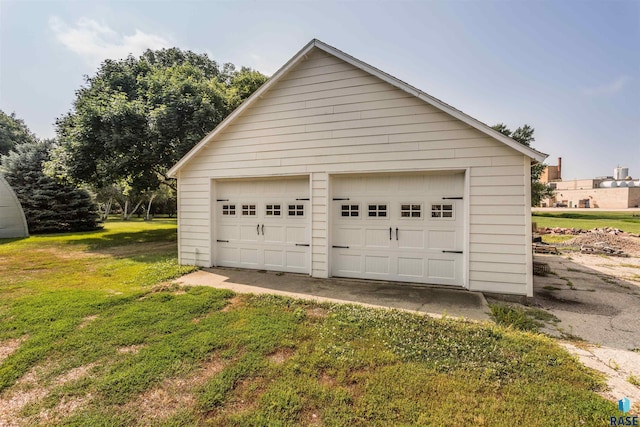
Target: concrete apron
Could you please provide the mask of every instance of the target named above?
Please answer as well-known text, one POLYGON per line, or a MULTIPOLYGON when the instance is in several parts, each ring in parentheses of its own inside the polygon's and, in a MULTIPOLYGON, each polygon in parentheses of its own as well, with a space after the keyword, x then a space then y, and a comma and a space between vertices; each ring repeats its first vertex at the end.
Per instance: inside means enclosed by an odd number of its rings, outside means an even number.
POLYGON ((489 314, 490 310, 482 293, 456 289, 415 284, 366 280, 344 279, 319 279, 299 274, 228 268, 206 268, 175 279, 175 283, 194 286, 207 286, 232 290, 239 293, 270 294, 280 295, 319 302, 344 303, 353 303, 369 307, 398 309, 426 314, 433 317, 453 317, 476 321, 491 321, 489 314))

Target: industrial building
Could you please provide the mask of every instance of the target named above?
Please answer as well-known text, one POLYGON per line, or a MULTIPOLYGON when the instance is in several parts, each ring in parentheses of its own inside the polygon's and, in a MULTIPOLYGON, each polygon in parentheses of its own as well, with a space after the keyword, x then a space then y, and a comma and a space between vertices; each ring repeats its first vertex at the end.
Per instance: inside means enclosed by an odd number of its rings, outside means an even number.
POLYGON ((618 209, 635 208, 640 207, 640 179, 633 179, 629 174, 629 168, 619 166, 615 168, 612 176, 602 176, 590 179, 579 179, 567 181, 562 181, 562 159, 558 157, 558 165, 548 166, 541 175, 541 181, 550 184, 555 191, 554 197, 542 201, 542 207, 566 207, 587 208, 618 209))

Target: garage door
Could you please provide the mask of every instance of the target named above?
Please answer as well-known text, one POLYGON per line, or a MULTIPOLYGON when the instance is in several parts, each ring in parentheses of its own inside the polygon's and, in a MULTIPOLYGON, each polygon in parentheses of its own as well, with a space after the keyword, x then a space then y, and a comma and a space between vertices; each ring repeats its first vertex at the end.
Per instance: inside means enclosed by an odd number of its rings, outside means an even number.
POLYGON ((378 175, 333 177, 332 182, 332 230, 331 269, 334 276, 463 286, 464 246, 464 174, 457 173, 432 175, 378 175))
POLYGON ((215 265, 302 273, 309 273, 309 221, 309 190, 308 177, 292 179, 237 181, 217 181, 215 186, 216 200, 215 265))

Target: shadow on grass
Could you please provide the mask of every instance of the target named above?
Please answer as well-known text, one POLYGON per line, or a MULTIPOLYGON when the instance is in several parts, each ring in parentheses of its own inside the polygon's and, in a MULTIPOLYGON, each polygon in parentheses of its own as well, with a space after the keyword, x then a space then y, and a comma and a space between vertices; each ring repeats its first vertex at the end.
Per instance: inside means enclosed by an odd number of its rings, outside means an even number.
POLYGON ((177 230, 173 229, 158 229, 135 231, 130 232, 126 231, 119 233, 102 234, 97 236, 71 240, 66 243, 69 245, 87 245, 88 250, 98 252, 102 249, 107 249, 120 246, 127 246, 139 243, 162 242, 173 243, 177 241, 177 230))
POLYGON ((28 239, 28 235, 27 237, 7 238, 0 239, 0 245, 5 244, 16 242, 23 240, 28 239))

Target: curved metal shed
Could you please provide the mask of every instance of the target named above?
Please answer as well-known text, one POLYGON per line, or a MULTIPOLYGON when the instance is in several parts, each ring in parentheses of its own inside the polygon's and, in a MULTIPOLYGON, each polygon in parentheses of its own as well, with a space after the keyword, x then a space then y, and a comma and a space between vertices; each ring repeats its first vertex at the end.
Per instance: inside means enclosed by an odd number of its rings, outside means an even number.
POLYGON ((8 238, 27 237, 29 234, 26 219, 21 205, 14 191, 2 175, 0 175, 0 238, 8 238))

